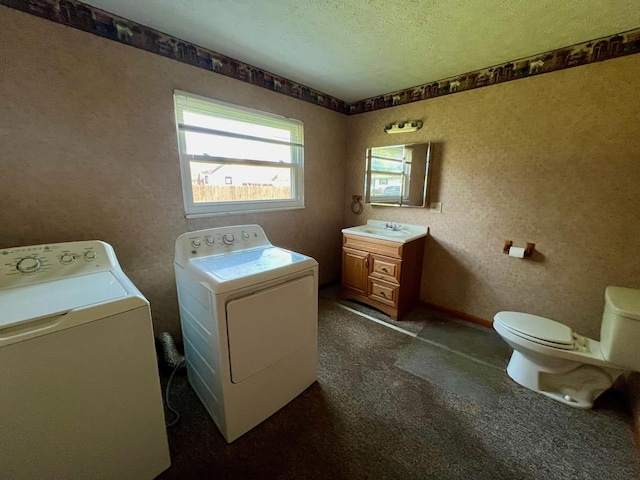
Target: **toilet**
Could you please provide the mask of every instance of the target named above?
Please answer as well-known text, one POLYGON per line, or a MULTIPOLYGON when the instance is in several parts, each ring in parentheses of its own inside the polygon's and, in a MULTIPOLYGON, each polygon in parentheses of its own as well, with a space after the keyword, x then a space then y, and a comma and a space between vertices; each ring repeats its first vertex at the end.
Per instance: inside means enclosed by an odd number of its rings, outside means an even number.
POLYGON ((553 320, 531 314, 506 311, 495 314, 493 326, 498 333, 514 350, 507 368, 508 375, 519 384, 575 408, 590 409, 598 396, 613 385, 616 379, 625 371, 640 371, 640 290, 610 286, 605 289, 605 305, 602 319, 600 341, 578 335, 567 326, 553 320))

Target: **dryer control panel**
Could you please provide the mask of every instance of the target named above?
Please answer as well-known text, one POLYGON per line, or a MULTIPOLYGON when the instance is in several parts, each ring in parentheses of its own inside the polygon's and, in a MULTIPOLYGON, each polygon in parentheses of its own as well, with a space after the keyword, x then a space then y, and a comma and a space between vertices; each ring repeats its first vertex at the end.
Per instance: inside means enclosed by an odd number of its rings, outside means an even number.
POLYGON ((26 285, 102 271, 108 271, 119 267, 111 246, 101 241, 81 241, 10 248, 0 250, 0 289, 26 285))
POLYGON ((238 226, 219 227, 186 233, 180 236, 176 241, 175 259, 178 264, 183 264, 190 259, 226 253, 271 245, 260 225, 236 225, 238 226))

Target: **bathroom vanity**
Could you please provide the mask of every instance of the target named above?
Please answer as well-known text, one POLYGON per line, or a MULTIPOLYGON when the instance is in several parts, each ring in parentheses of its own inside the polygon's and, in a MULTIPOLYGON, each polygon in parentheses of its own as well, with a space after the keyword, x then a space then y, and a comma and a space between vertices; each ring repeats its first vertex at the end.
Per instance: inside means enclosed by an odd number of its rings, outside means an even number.
POLYGON ((427 227, 394 224, 370 220, 366 225, 343 229, 342 268, 342 298, 353 300, 369 305, 387 314, 394 320, 401 319, 419 300, 425 239, 427 232, 427 227))

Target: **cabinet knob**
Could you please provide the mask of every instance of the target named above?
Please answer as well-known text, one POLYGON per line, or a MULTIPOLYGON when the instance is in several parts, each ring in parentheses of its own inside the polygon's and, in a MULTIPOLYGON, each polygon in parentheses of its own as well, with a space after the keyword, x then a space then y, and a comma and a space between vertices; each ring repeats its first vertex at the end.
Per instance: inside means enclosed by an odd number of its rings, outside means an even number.
POLYGON ((386 267, 382 267, 381 270, 386 273, 387 273, 387 271, 386 267))

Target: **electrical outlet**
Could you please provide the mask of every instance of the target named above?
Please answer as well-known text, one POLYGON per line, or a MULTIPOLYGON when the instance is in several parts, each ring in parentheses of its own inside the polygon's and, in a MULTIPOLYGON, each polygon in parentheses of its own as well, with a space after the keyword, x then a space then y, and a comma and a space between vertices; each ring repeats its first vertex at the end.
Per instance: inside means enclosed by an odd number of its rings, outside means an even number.
POLYGON ((429 205, 429 211, 430 211, 434 213, 442 213, 442 202, 430 202, 429 205))

